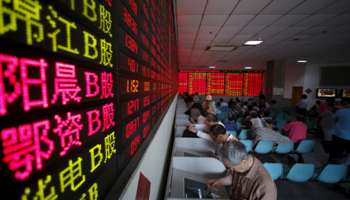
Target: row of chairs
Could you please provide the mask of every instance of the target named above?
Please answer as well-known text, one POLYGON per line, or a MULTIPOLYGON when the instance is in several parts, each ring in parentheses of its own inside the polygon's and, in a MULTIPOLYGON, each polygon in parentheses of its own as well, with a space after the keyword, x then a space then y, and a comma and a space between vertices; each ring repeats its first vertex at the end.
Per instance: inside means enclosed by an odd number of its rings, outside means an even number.
POLYGON ((263 163, 264 166, 270 174, 273 180, 281 179, 285 179, 296 182, 305 182, 310 180, 315 181, 319 181, 329 183, 337 183, 343 181, 349 181, 349 178, 346 178, 347 172, 347 166, 340 164, 330 164, 326 165, 326 167, 321 170, 315 170, 314 164, 304 163, 297 163, 289 169, 283 169, 282 163, 263 163))
POLYGON ((304 140, 300 142, 299 146, 295 149, 294 148, 294 141, 292 140, 287 144, 278 144, 275 148, 274 142, 269 140, 263 140, 259 141, 255 148, 253 150, 251 140, 240 140, 246 147, 248 152, 256 153, 261 154, 275 153, 280 154, 295 154, 293 153, 299 154, 303 154, 313 152, 315 147, 315 140, 304 140))

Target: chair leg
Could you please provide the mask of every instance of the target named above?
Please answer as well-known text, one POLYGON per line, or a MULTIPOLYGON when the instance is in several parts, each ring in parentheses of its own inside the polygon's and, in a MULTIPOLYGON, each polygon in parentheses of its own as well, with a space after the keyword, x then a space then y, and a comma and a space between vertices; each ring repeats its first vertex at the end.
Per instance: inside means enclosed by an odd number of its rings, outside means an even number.
POLYGON ((293 157, 289 156, 288 154, 287 156, 289 163, 290 166, 294 165, 296 163, 293 157))
POLYGON ((298 156, 298 163, 304 163, 304 160, 302 154, 297 154, 298 156))

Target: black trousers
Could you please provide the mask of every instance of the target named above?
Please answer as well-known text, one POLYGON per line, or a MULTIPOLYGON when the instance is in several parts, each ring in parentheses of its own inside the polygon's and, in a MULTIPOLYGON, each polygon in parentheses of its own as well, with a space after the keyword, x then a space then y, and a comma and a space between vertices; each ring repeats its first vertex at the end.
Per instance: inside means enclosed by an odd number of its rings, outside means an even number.
POLYGON ((333 134, 332 141, 332 148, 330 152, 330 156, 328 162, 333 163, 335 163, 341 159, 343 158, 341 157, 348 155, 350 152, 350 140, 346 140, 341 138, 334 135, 333 134), (345 152, 345 155, 342 154, 345 152))

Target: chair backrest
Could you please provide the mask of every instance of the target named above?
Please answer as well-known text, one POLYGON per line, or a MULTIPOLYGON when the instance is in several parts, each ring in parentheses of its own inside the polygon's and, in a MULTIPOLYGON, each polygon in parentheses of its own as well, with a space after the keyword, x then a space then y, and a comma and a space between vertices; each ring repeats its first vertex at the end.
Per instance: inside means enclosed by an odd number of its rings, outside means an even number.
POLYGON ((252 150, 252 144, 251 140, 240 140, 240 142, 241 142, 246 146, 247 152, 252 152, 253 148, 252 150))
POLYGON ((314 175, 314 173, 315 169, 314 164, 298 163, 296 163, 291 169, 288 173, 286 178, 291 181, 298 182, 305 182, 312 178, 314 175))
POLYGON ((294 119, 294 115, 288 115, 286 118, 287 123, 288 122, 292 122, 294 119))
POLYGON ((270 116, 273 120, 275 118, 276 114, 277 113, 273 110, 270 110, 270 116))
POLYGON ((236 121, 236 123, 242 123, 244 120, 244 118, 242 117, 238 117, 236 121))
POLYGON ((260 140, 254 150, 254 152, 261 154, 265 154, 269 153, 273 151, 274 142, 270 140, 261 140, 261 142, 260 140))
POLYGON ((285 118, 285 113, 284 112, 280 112, 275 116, 274 120, 277 121, 278 121, 285 118))
POLYGON ((236 138, 237 136, 237 132, 235 131, 231 131, 227 130, 226 132, 231 134, 235 136, 236 138))
POLYGON ((282 163, 265 163, 263 164, 264 166, 271 176, 273 180, 275 180, 279 178, 282 178, 283 172, 283 167, 282 163))
POLYGON ((294 142, 293 140, 289 140, 291 141, 287 144, 278 144, 276 150, 275 148, 275 152, 281 154, 285 154, 289 153, 294 150, 294 142))
POLYGON ((241 131, 238 137, 239 140, 247 140, 252 138, 251 133, 252 130, 250 129, 245 129, 241 130, 241 131))
POLYGON ((299 145, 295 151, 298 153, 302 153, 300 154, 306 153, 313 152, 315 147, 315 140, 302 140, 299 145))
POLYGON ((336 183, 342 180, 346 177, 347 171, 347 167, 346 165, 336 164, 328 164, 322 171, 318 177, 317 178, 318 181, 329 183, 336 183))
POLYGON ((224 111, 228 109, 228 106, 223 106, 219 109, 223 111, 224 111))
POLYGON ((287 120, 283 119, 279 120, 275 126, 275 128, 279 129, 280 128, 284 127, 287 123, 287 120))
POLYGON ((243 125, 239 122, 236 122, 237 128, 237 132, 241 131, 241 126, 243 125))

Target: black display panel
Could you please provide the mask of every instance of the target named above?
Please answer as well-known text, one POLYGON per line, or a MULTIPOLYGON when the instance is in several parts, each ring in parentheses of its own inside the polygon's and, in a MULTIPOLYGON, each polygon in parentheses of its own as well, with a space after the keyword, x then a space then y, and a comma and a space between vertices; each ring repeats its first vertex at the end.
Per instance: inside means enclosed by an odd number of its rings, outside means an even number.
POLYGON ((316 95, 317 98, 333 98, 337 97, 337 89, 333 88, 317 88, 316 95))
POLYGON ((65 0, 44 0, 32 1, 11 0, 0 3, 0 104, 1 166, 1 182, 3 190, 11 194, 11 199, 99 199, 118 198, 139 162, 169 106, 177 93, 177 55, 172 6, 172 1, 139 0, 122 0, 118 1, 102 0, 77 1, 65 0))

